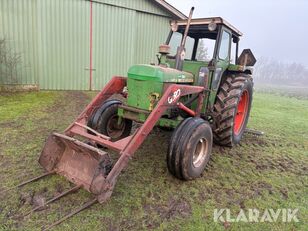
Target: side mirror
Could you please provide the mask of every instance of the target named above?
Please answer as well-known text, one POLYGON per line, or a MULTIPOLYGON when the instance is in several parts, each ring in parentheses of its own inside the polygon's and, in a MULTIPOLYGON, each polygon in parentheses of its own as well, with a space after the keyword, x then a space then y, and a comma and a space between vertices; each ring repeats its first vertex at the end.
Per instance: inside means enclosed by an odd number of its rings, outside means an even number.
POLYGON ((239 57, 237 61, 237 64, 243 66, 254 66, 256 62, 257 61, 252 52, 250 49, 244 49, 240 56, 239 57))

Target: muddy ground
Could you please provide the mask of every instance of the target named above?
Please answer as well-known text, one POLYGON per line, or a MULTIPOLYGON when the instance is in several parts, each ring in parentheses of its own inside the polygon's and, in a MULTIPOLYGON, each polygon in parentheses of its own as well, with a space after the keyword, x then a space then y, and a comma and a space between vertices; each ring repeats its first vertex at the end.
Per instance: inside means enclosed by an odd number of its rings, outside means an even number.
MULTIPOLYGON (((176 179, 169 174, 165 162, 165 155, 172 132, 168 132, 155 128, 136 154, 126 170, 120 176, 111 200, 103 205, 96 205, 58 226, 55 230, 145 230, 149 229, 162 230, 275 230, 307 230, 308 201, 308 100, 269 94, 256 93, 249 124, 250 128, 265 131, 265 136, 245 135, 240 145, 231 149, 218 146, 214 146, 211 160, 202 177, 194 181, 184 182, 176 179), (213 218, 213 210, 227 207, 235 214, 244 209, 256 208, 262 211, 269 208, 277 209, 282 208, 299 209, 298 215, 299 221, 287 223, 279 222, 249 223, 215 222, 213 218)), ((22 181, 43 172, 36 161, 46 138, 52 131, 63 131, 83 109, 94 95, 94 93, 80 92, 43 92, 36 93, 0 94, 0 174, 1 180, 0 191, 7 189, 22 181)), ((63 178, 58 176, 52 176, 21 188, 0 195, 0 230, 40 230, 90 199, 91 195, 84 190, 80 190, 30 215, 24 215, 30 210, 73 186, 63 178)))

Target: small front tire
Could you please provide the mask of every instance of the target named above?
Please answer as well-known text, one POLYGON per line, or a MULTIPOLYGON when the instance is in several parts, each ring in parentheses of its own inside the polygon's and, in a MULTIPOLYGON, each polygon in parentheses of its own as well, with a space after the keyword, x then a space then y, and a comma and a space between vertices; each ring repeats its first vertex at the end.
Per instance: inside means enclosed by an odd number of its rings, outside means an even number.
POLYGON ((183 180, 191 180, 200 177, 210 159, 212 148, 213 139, 211 127, 210 127, 209 123, 200 118, 187 118, 177 127, 173 134, 168 148, 167 159, 167 165, 170 173, 176 177, 183 180))
POLYGON ((128 119, 123 118, 119 121, 118 111, 118 107, 121 103, 121 101, 117 100, 110 100, 112 101, 107 101, 96 111, 92 117, 94 119, 90 119, 87 125, 102 134, 107 136, 111 138, 111 141, 116 141, 122 139, 126 137, 130 134, 132 127, 132 121, 128 119))

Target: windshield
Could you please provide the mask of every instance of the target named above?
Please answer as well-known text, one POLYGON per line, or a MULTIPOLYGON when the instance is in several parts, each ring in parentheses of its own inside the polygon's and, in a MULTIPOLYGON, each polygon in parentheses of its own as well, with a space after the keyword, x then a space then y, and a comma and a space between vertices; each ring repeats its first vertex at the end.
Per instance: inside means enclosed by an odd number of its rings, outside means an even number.
MULTIPOLYGON (((171 39, 169 43, 169 44, 171 48, 170 56, 175 56, 177 52, 177 47, 179 47, 180 46, 183 35, 181 33, 177 32, 173 32, 171 39)), ((195 39, 192 38, 188 36, 186 41, 185 48, 186 50, 185 59, 187 59, 191 60, 193 51, 193 47, 194 45, 195 39)))
MULTIPOLYGON (((213 57, 215 45, 215 40, 207 38, 194 39, 194 38, 187 36, 187 38, 185 46, 186 51, 185 58, 187 60, 208 61, 210 61, 213 57), (193 51, 196 41, 198 44, 195 57, 192 57, 193 53, 193 51)), ((175 56, 177 52, 177 47, 179 47, 180 46, 183 35, 181 33, 177 32, 173 32, 172 36, 169 43, 170 47, 171 47, 170 56, 175 56)))

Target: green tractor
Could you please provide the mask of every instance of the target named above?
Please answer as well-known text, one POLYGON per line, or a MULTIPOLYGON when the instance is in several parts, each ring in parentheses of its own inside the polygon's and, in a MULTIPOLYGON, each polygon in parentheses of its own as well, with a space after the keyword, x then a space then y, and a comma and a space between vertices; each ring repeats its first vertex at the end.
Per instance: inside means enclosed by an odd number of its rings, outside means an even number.
POLYGON ((156 124, 158 127, 174 130, 170 143, 167 155, 167 163, 169 171, 179 179, 193 179, 200 176, 209 160, 213 141, 217 144, 230 147, 239 143, 243 135, 248 121, 252 100, 253 91, 252 68, 256 61, 251 51, 247 48, 238 58, 239 40, 242 33, 230 24, 221 18, 206 18, 184 21, 172 22, 172 28, 165 44, 159 47, 158 65, 134 65, 129 69, 126 90, 127 98, 123 103, 115 100, 113 104, 109 103, 104 113, 98 112, 97 117, 101 118, 102 123, 95 122, 90 124, 97 124, 93 128, 110 137, 114 140, 125 138, 130 133, 132 122, 145 123, 149 115, 164 94, 166 89, 172 84, 176 84, 184 86, 200 86, 205 88, 203 94, 188 94, 182 97, 179 89, 169 98, 170 102, 177 100, 177 104, 166 110, 156 124), (112 118, 115 125, 109 130, 108 123, 112 118))
POLYGON ((170 33, 165 44, 159 46, 158 65, 133 65, 128 72, 128 77, 115 76, 110 81, 77 118, 62 134, 54 133, 48 138, 40 157, 39 162, 47 172, 34 180, 55 173, 61 174, 77 186, 71 190, 60 195, 62 196, 81 187, 94 194, 96 198, 71 214, 77 213, 97 201, 101 203, 105 202, 111 195, 119 175, 128 164, 133 155, 155 126, 173 131, 167 153, 167 165, 171 174, 182 180, 190 180, 201 176, 210 158, 213 142, 222 145, 231 147, 239 143, 243 135, 248 121, 252 100, 253 91, 252 68, 256 61, 251 51, 247 49, 238 57, 239 41, 241 32, 221 18, 214 18, 192 19, 192 9, 188 20, 172 22, 170 33), (114 161, 108 153, 109 149, 120 153, 114 161), (131 133, 133 122, 140 125, 131 133))

